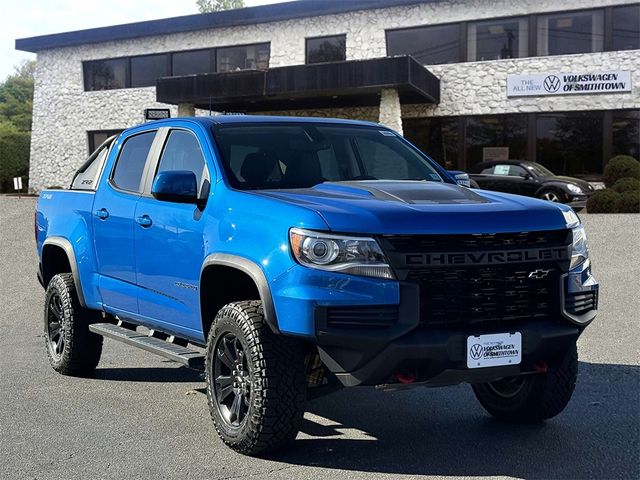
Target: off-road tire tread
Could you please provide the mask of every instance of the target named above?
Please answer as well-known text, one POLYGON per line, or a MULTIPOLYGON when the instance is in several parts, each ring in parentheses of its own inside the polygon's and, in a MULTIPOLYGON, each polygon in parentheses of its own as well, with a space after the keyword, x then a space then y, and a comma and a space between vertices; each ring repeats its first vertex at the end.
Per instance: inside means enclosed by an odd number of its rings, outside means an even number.
POLYGON ((556 416, 564 410, 571 399, 576 383, 578 371, 578 358, 577 349, 574 344, 555 366, 550 366, 546 373, 532 375, 528 380, 529 384, 525 390, 513 400, 508 402, 498 396, 484 384, 473 385, 474 392, 480 403, 490 414, 499 419, 511 422, 524 423, 538 423, 556 416))
POLYGON ((306 397, 306 378, 304 366, 305 349, 302 342, 272 332, 264 319, 263 309, 261 301, 240 301, 225 305, 216 315, 208 336, 206 363, 207 394, 210 413, 217 432, 224 443, 236 451, 248 455, 262 455, 276 451, 295 439, 303 419, 306 397), (218 415, 218 409, 213 395, 212 364, 215 353, 215 344, 219 333, 223 333, 228 322, 234 322, 242 332, 250 353, 250 360, 254 370, 252 376, 253 402, 246 423, 238 436, 230 436, 218 415))
POLYGON ((52 368, 63 375, 84 377, 92 375, 99 362, 102 351, 103 337, 89 331, 89 324, 100 321, 100 312, 82 307, 79 302, 72 273, 63 273, 54 276, 49 282, 46 293, 44 310, 45 320, 45 329, 49 300, 53 290, 57 290, 61 300, 65 325, 64 340, 65 344, 61 359, 57 360, 53 357, 48 347, 47 331, 45 331, 45 344, 48 358, 52 368))

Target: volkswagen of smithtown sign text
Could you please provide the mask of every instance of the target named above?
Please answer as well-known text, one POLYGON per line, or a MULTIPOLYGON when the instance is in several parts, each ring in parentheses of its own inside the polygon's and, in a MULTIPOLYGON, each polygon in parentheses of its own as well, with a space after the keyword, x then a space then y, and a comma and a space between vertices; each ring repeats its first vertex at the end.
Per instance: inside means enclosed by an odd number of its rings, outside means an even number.
POLYGON ((570 206, 515 195, 467 188, 456 183, 456 178, 393 131, 374 123, 339 120, 240 116, 160 120, 127 130, 103 143, 78 170, 68 190, 45 190, 39 197, 35 220, 40 280, 45 289, 44 327, 47 351, 52 368, 65 375, 89 376, 99 364, 104 336, 148 350, 205 373, 209 409, 219 437, 233 449, 254 456, 278 449, 296 437, 308 399, 346 386, 373 385, 389 389, 469 383, 482 406, 493 416, 512 421, 542 421, 558 415, 569 402, 576 382, 578 364, 576 341, 596 315, 599 286, 592 276, 585 231, 570 206))

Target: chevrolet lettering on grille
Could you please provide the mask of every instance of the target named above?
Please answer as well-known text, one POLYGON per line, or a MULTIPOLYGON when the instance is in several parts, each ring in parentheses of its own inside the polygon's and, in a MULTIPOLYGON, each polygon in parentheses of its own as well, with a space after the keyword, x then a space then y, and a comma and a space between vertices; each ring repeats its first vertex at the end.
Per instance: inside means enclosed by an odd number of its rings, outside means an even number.
POLYGON ((556 261, 567 260, 569 257, 569 252, 567 247, 555 247, 551 248, 499 251, 481 252, 468 252, 446 253, 433 252, 429 253, 410 253, 404 255, 405 266, 435 266, 458 265, 487 265, 511 263, 520 263, 546 261, 556 261))

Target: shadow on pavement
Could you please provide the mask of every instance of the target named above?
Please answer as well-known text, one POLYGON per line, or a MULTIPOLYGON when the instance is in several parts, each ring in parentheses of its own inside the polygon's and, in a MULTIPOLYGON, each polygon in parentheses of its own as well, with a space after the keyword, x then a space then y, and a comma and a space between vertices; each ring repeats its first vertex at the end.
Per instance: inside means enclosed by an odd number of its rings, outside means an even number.
POLYGON ((522 478, 640 478, 638 425, 640 392, 640 366, 581 363, 577 387, 571 402, 561 415, 541 425, 517 425, 501 423, 488 416, 477 403, 469 386, 464 385, 440 389, 420 389, 391 393, 380 392, 370 388, 346 390, 310 403, 302 434, 289 451, 270 458, 281 462, 355 471, 423 475, 464 476, 505 475, 522 478))
POLYGON ((158 383, 202 382, 203 379, 200 372, 184 367, 174 368, 176 367, 161 367, 159 368, 97 368, 94 374, 94 378, 100 380, 126 381, 135 382, 160 382, 158 383))

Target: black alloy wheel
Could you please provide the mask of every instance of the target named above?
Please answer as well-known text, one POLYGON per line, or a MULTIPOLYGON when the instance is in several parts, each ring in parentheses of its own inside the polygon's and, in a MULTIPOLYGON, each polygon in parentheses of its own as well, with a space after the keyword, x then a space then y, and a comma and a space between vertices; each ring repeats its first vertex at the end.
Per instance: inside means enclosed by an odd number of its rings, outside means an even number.
POLYGON ((239 338, 231 332, 227 332, 219 339, 215 349, 216 353, 213 368, 212 376, 214 380, 215 397, 220 414, 229 427, 236 429, 241 427, 246 419, 251 399, 251 378, 244 346, 239 338))

